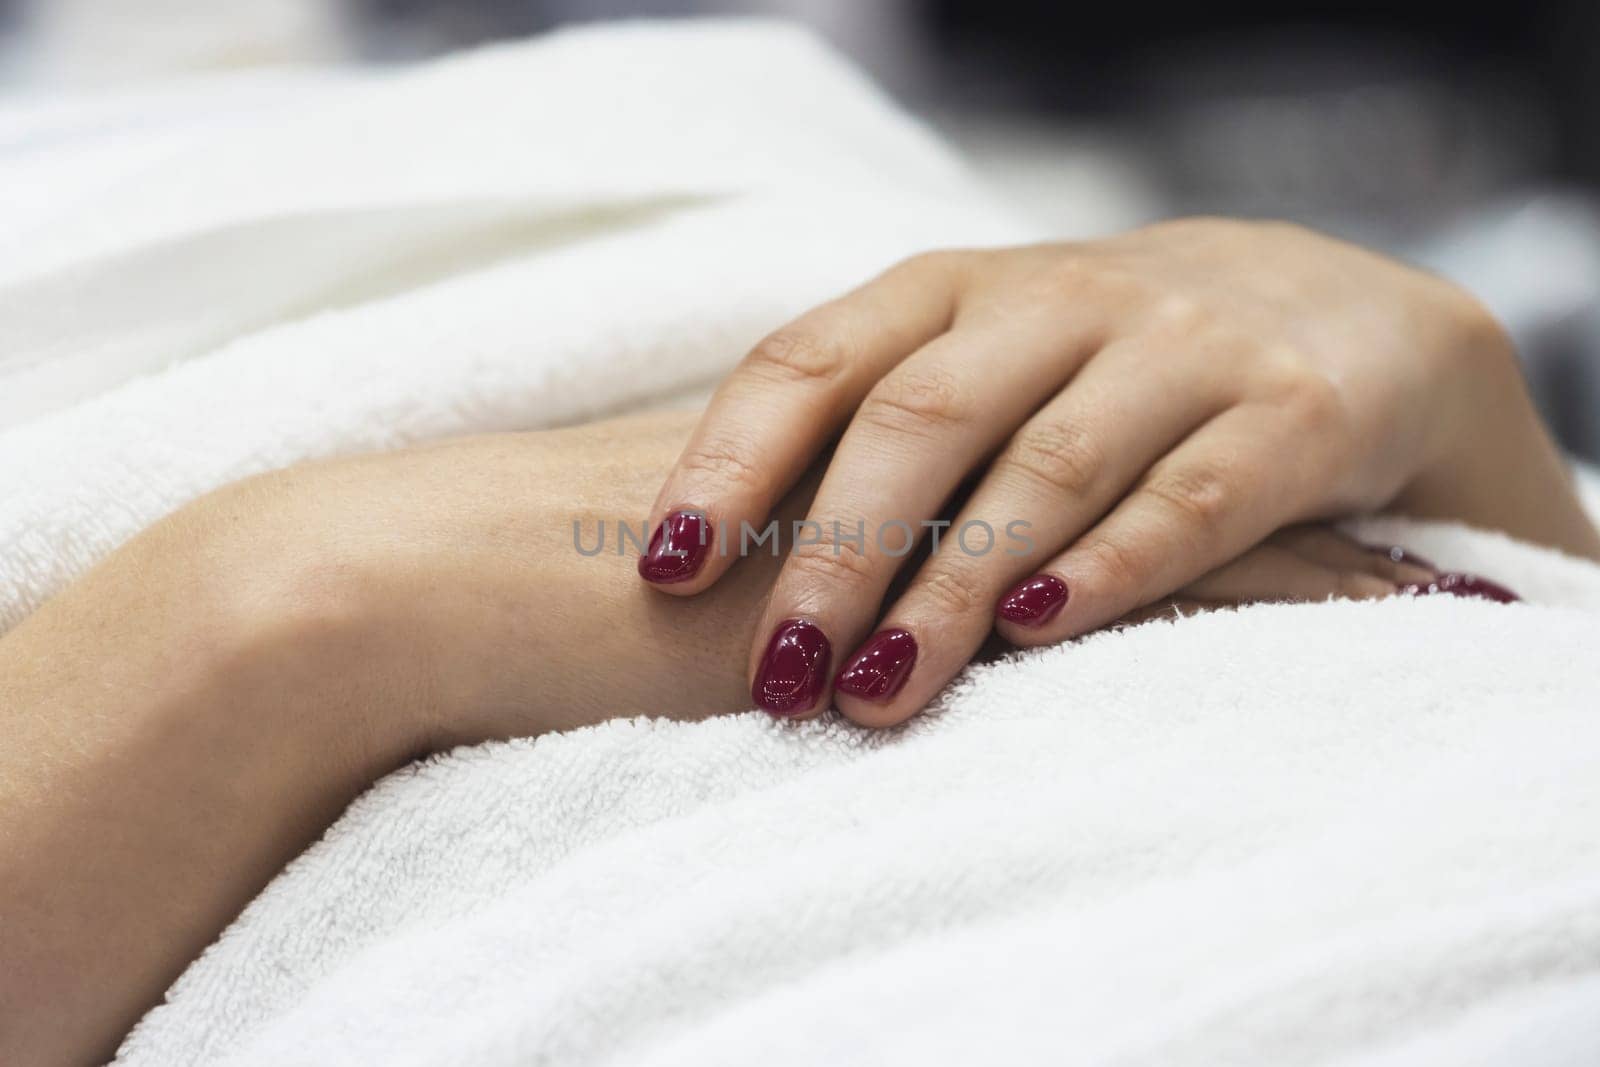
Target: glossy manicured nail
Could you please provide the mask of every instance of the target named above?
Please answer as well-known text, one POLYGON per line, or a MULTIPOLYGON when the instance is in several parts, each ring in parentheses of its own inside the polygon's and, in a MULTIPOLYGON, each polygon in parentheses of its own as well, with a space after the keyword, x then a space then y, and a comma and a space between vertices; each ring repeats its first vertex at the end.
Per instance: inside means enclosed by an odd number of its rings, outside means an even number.
POLYGON ((887 701, 897 694, 905 682, 917 658, 918 648, 915 638, 906 630, 890 629, 875 634, 864 643, 835 679, 834 686, 837 691, 871 701, 887 701))
POLYGON ((671 584, 692 579, 703 566, 712 542, 712 526, 702 513, 680 510, 668 514, 658 526, 651 538, 646 553, 639 558, 638 572, 644 579, 657 584, 671 584))
POLYGON ((996 611, 1000 618, 1022 625, 1033 627, 1044 625, 1057 615, 1068 599, 1068 586, 1060 579, 1051 575, 1036 575, 1015 587, 1000 601, 996 611))
POLYGON ((752 689, 752 696, 756 704, 775 715, 794 715, 807 711, 815 704, 825 685, 831 658, 831 648, 827 636, 815 624, 799 619, 790 619, 779 624, 772 636, 760 663, 752 689))
POLYGON ((1438 573, 1438 567, 1427 559, 1414 554, 1399 546, 1390 546, 1366 544, 1361 546, 1373 553, 1384 555, 1393 563, 1410 565, 1438 573))
POLYGON ((1415 595, 1430 595, 1439 594, 1486 599, 1501 603, 1511 603, 1520 602, 1521 598, 1509 589, 1485 578, 1465 573, 1449 572, 1441 574, 1428 585, 1413 584, 1402 587, 1400 592, 1415 595))

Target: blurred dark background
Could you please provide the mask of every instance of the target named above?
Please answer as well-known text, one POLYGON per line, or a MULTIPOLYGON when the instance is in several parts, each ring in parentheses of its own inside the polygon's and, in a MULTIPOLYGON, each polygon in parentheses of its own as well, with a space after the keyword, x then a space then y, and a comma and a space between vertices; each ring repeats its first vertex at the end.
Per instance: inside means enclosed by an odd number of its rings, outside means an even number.
POLYGON ((1194 5, 1071 4, 952 0, 759 3, 496 0, 359 0, 360 14, 418 43, 449 44, 538 31, 572 19, 737 10, 780 12, 811 20, 913 106, 965 118, 986 112, 1043 122, 1061 118, 1139 134, 1131 139, 1167 198, 1190 210, 1308 215, 1362 215, 1372 227, 1420 229, 1488 196, 1534 178, 1600 185, 1600 147, 1592 133, 1600 107, 1600 5, 1590 0, 1531 0, 1512 7, 1431 0, 1349 0, 1294 4, 1240 0, 1194 5))
POLYGON ((1328 0, 1298 4, 1221 0, 1203 5, 1064 4, 962 0, 0 0, 0 19, 8 29, 0 74, 16 91, 127 80, 173 70, 310 63, 393 63, 578 22, 622 17, 755 14, 804 20, 858 62, 900 101, 944 132, 999 194, 1044 231, 1073 236, 1112 231, 1165 215, 1200 212, 1295 218, 1427 263, 1472 286, 1512 328, 1545 409, 1570 448, 1600 457, 1600 143, 1600 4, 1592 0, 1526 0, 1513 6, 1427 1, 1328 0))

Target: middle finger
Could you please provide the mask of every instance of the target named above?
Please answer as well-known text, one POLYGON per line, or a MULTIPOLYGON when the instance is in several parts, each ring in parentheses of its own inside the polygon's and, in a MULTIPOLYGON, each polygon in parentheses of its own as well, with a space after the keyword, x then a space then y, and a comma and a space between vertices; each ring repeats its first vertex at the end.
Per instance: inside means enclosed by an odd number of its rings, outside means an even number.
POLYGON ((795 717, 824 709, 833 643, 852 648, 878 613, 885 590, 959 483, 1069 377, 1092 348, 1089 338, 1059 329, 1039 329, 1037 321, 993 317, 952 331, 925 345, 880 381, 865 398, 843 436, 777 582, 751 655, 752 695, 757 704, 774 713, 795 717))

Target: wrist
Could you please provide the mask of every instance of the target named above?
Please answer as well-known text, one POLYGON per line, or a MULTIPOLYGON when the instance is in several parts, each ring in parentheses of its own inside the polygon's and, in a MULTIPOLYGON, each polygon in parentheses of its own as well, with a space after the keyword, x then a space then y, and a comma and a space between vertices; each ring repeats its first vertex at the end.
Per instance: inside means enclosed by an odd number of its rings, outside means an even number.
POLYGON ((223 491, 174 518, 191 529, 182 559, 191 586, 187 644, 196 650, 195 670, 236 705, 251 707, 259 729, 277 732, 298 749, 318 755, 330 769, 363 787, 419 751, 425 735, 426 662, 410 644, 415 632, 396 622, 402 620, 356 544, 328 526, 328 516, 304 510, 299 495, 279 493, 271 477, 223 491))
POLYGON ((1430 361, 1429 385, 1423 400, 1429 407, 1434 431, 1416 477, 1416 481, 1448 483, 1459 477, 1463 467, 1476 464, 1480 455, 1507 440, 1523 442, 1538 420, 1522 378, 1519 354, 1509 334, 1488 308, 1472 293, 1452 283, 1437 280, 1442 296, 1431 319, 1436 324, 1427 339, 1435 355, 1430 361))
POLYGON ((1495 317, 1471 295, 1456 289, 1459 299, 1444 370, 1446 387, 1430 394, 1439 430, 1427 460, 1393 503, 1397 510, 1417 517, 1457 521, 1594 559, 1600 552, 1600 537, 1578 501, 1565 460, 1543 422, 1528 391, 1515 345, 1495 317))

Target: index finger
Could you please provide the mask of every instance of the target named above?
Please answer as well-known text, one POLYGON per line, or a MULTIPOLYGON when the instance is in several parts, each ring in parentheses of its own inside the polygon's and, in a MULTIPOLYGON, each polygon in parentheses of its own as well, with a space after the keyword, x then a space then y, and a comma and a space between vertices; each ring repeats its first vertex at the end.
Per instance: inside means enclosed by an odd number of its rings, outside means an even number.
POLYGON ((718 388, 661 490, 650 516, 652 536, 638 566, 641 577, 669 593, 692 596, 713 584, 740 553, 746 531, 762 532, 773 509, 833 439, 873 385, 904 358, 948 329, 954 316, 958 255, 951 253, 929 253, 907 259, 857 290, 814 309, 761 341, 718 388))

